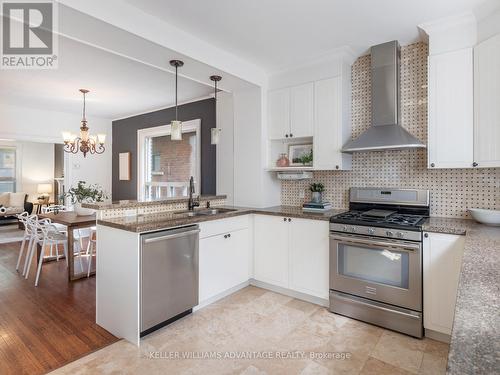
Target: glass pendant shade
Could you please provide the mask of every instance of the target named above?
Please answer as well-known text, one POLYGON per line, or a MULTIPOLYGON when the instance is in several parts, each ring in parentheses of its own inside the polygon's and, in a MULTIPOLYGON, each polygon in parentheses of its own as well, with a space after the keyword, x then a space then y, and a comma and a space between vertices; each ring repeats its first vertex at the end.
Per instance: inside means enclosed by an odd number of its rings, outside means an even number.
POLYGON ((105 143, 106 135, 107 134, 99 134, 98 133, 97 138, 99 144, 103 144, 105 143))
POLYGON ((178 68, 183 66, 185 64, 180 60, 171 60, 170 63, 171 66, 175 67, 175 120, 171 121, 171 140, 179 141, 182 140, 182 122, 178 120, 178 68))
POLYGON ((216 145, 219 143, 220 139, 220 135, 221 129, 217 128, 211 128, 211 143, 212 145, 216 145))
POLYGON ((74 139, 73 134, 72 136, 71 132, 64 132, 62 133, 63 141, 66 143, 72 143, 74 139))
POLYGON ((171 140, 182 140, 182 122, 177 120, 173 120, 171 123, 171 140))

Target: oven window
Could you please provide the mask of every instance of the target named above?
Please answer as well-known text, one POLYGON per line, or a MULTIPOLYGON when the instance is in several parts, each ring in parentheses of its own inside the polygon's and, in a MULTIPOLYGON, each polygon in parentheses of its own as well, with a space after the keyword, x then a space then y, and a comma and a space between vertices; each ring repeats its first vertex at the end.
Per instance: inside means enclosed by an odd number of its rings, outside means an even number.
POLYGON ((341 275, 364 280, 398 287, 408 289, 409 279, 409 253, 383 249, 364 247, 360 245, 350 245, 338 243, 338 273, 341 275))

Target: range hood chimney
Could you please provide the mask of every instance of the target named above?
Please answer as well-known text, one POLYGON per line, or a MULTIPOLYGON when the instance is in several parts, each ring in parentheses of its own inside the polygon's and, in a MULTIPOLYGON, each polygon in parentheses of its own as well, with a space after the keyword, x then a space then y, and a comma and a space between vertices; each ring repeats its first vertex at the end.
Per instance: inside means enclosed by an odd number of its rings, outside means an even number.
POLYGON ((371 96, 372 104, 372 125, 356 139, 350 141, 343 147, 342 151, 347 153, 373 151, 396 150, 414 148, 426 148, 425 144, 411 134, 400 125, 400 56, 400 47, 398 41, 392 41, 371 47, 371 66, 372 88, 371 96))

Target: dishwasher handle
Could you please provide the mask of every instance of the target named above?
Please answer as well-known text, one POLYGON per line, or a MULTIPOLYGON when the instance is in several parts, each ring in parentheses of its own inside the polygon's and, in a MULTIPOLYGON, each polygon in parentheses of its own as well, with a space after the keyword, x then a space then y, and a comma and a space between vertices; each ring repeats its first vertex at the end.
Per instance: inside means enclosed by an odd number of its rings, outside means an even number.
POLYGON ((186 231, 175 233, 170 235, 166 235, 157 237, 149 238, 145 239, 144 242, 145 244, 166 240, 171 239, 188 236, 194 234, 198 234, 200 231, 200 229, 195 229, 193 230, 186 231))

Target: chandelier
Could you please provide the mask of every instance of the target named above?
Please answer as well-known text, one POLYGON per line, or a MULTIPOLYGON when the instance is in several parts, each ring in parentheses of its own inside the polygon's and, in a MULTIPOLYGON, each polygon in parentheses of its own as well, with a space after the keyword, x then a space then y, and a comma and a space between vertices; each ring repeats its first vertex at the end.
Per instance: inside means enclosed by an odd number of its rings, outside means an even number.
POLYGON ((81 122, 80 133, 78 136, 70 132, 63 132, 64 147, 64 151, 70 153, 77 154, 79 151, 82 152, 84 157, 86 157, 87 153, 94 154, 102 154, 105 150, 104 144, 106 135, 104 134, 98 134, 97 137, 89 134, 89 128, 87 125, 86 112, 85 114, 86 106, 86 94, 90 91, 86 89, 78 89, 83 95, 83 114, 81 122))

